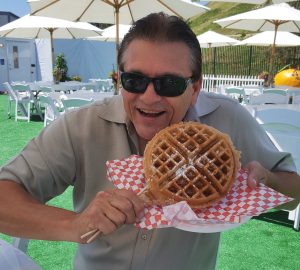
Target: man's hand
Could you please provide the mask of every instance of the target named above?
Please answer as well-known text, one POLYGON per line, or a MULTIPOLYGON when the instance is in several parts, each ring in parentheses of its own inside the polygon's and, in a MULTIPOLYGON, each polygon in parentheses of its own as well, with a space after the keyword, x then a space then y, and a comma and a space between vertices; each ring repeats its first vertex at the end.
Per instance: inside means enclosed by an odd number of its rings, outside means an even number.
POLYGON ((88 232, 96 229, 100 231, 102 235, 106 235, 112 233, 124 224, 131 224, 140 219, 143 214, 144 204, 143 202, 134 192, 123 189, 122 190, 116 189, 104 191, 98 192, 93 200, 83 212, 76 215, 74 222, 74 228, 77 232, 77 241, 85 244, 90 236, 85 239, 80 239, 80 236, 88 232))
POLYGON ((263 184, 267 185, 267 183, 269 175, 270 172, 262 166, 259 162, 255 161, 251 161, 243 168, 248 171, 248 176, 247 180, 248 186, 254 189, 256 188, 259 183, 263 183, 263 184))
POLYGON ((286 204, 279 206, 283 209, 291 210, 295 209, 300 202, 300 177, 297 173, 291 172, 286 172, 282 171, 274 172, 268 170, 262 166, 259 162, 255 161, 250 161, 243 169, 247 170, 249 174, 247 180, 248 186, 254 189, 258 186, 259 183, 262 183, 271 188, 294 199, 294 200, 286 204))

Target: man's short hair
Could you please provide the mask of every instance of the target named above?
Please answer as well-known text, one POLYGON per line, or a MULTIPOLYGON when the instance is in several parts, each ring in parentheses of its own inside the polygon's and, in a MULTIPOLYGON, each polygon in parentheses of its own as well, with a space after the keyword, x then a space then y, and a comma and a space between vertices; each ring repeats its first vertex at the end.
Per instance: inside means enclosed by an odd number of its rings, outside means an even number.
POLYGON ((182 42, 186 44, 190 50, 191 54, 191 63, 192 77, 193 81, 201 80, 202 72, 201 64, 202 66, 201 50, 200 45, 195 34, 187 24, 183 20, 176 16, 170 16, 164 13, 160 12, 161 13, 154 13, 150 14, 134 23, 129 31, 125 36, 120 46, 119 50, 118 59, 118 63, 121 71, 124 67, 123 57, 124 53, 132 41, 137 39, 153 41, 166 42, 182 42))

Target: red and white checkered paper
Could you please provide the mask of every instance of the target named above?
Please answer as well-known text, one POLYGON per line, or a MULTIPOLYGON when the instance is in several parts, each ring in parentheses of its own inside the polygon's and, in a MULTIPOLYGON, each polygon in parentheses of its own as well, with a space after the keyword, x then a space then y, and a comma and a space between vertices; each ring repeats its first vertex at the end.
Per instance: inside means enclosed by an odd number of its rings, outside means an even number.
MULTIPOLYGON (((251 218, 267 211, 281 204, 291 201, 292 199, 262 184, 259 185, 255 190, 247 186, 247 172, 241 169, 238 173, 237 178, 231 190, 226 197, 209 207, 193 211, 186 202, 181 202, 171 205, 163 207, 155 205, 146 207, 144 217, 135 226, 148 229, 168 227, 175 227, 182 228, 184 223, 184 229, 194 231, 205 231, 204 226, 218 225, 216 231, 222 231, 231 227, 235 227, 251 218)), ((110 181, 119 189, 130 189, 138 193, 145 187, 146 183, 144 176, 143 161, 143 157, 133 155, 122 160, 117 160, 107 161, 107 174, 110 181)))

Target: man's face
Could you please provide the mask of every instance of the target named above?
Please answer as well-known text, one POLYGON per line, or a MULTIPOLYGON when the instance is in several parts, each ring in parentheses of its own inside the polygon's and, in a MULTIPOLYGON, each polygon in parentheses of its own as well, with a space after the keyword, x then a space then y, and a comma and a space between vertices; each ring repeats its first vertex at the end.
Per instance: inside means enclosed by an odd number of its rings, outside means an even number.
MULTIPOLYGON (((189 84, 186 90, 182 95, 175 97, 164 97, 157 94, 154 89, 153 83, 149 83, 148 87, 144 93, 140 94, 130 93, 122 88, 122 93, 125 109, 128 116, 132 122, 140 138, 146 141, 150 140, 157 132, 171 124, 182 121, 190 105, 196 102, 201 82, 199 82, 189 84)), ((184 43, 178 42, 167 43, 144 41, 146 40, 133 40, 123 55, 124 69, 125 72, 134 72, 142 74, 149 77, 156 77, 164 75, 176 75, 181 77, 188 78, 192 76, 192 72, 190 66, 190 50, 184 43)))

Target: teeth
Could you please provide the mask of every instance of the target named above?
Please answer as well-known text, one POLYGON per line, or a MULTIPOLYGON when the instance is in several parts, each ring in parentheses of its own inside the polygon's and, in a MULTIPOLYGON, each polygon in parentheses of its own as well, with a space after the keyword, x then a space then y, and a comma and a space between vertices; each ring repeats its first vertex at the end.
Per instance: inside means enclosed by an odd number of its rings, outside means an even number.
POLYGON ((152 111, 143 109, 138 109, 141 111, 148 114, 158 114, 159 112, 152 111))

